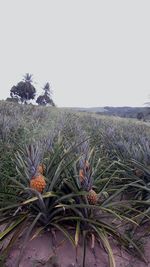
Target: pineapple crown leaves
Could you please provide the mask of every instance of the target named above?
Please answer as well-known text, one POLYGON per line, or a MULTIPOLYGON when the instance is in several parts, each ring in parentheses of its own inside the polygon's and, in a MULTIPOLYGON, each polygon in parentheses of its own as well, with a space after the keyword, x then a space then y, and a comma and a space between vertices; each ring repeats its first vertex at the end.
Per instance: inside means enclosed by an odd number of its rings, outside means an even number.
POLYGON ((42 151, 42 146, 39 144, 32 144, 28 145, 25 145, 24 148, 19 149, 15 155, 16 164, 16 168, 19 175, 20 176, 24 176, 29 180, 34 176, 36 175, 38 165, 42 162, 44 151, 43 149, 42 151))
POLYGON ((88 153, 83 154, 80 160, 79 161, 79 179, 81 183, 81 187, 85 190, 88 191, 92 189, 94 180, 93 178, 97 172, 99 167, 99 160, 97 160, 96 155, 96 150, 95 146, 90 149, 89 149, 88 153))
POLYGON ((31 177, 35 175, 36 173, 37 168, 41 160, 41 154, 38 146, 35 146, 31 144, 32 145, 26 146, 26 148, 25 149, 28 166, 28 169, 29 173, 31 176, 31 177))
POLYGON ((80 159, 79 164, 80 168, 79 177, 81 180, 81 186, 84 190, 88 191, 92 188, 93 182, 92 172, 92 168, 88 160, 86 159, 80 159))

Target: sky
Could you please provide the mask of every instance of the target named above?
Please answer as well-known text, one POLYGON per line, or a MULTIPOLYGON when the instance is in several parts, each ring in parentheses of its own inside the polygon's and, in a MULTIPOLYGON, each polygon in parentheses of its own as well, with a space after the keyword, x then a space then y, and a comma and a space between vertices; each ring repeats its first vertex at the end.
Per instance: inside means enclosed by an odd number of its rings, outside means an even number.
POLYGON ((142 106, 145 102, 150 101, 150 7, 150 0, 37 0, 0 0, 0 99, 4 99, 9 96, 9 93, 12 86, 17 84, 27 72, 33 74, 35 83, 38 93, 40 93, 44 84, 50 81, 53 91, 53 99, 57 106, 62 107, 81 107, 116 106, 142 106))

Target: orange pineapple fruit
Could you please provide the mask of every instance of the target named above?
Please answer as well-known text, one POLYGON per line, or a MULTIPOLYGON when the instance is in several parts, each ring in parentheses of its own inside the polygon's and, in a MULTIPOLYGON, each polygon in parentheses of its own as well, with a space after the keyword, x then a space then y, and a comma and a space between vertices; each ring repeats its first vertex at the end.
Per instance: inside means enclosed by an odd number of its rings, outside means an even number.
POLYGON ((39 173, 39 174, 31 178, 30 184, 30 188, 37 190, 38 192, 42 193, 46 186, 46 183, 43 175, 39 173))
POLYGON ((93 205, 97 204, 98 199, 98 195, 97 194, 92 188, 88 193, 87 197, 89 204, 93 205))

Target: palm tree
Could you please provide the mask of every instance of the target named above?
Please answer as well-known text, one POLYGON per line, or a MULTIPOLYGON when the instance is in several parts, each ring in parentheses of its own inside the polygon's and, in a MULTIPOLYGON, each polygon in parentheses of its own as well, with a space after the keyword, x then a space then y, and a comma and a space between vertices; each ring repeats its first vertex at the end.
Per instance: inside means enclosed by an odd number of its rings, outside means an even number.
POLYGON ((51 96, 52 94, 51 88, 49 83, 47 82, 43 88, 44 94, 41 95, 37 98, 36 103, 40 105, 47 105, 47 104, 52 106, 56 106, 55 105, 53 101, 51 96))

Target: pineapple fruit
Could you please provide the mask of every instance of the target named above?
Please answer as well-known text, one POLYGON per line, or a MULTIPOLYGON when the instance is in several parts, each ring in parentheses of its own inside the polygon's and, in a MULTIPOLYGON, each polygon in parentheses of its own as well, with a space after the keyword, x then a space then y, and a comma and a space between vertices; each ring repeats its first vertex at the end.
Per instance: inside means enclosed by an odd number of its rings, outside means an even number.
POLYGON ((41 193, 42 193, 46 186, 46 182, 44 177, 43 175, 45 171, 46 167, 43 163, 41 163, 43 155, 42 154, 38 145, 32 145, 32 144, 27 147, 26 148, 26 159, 28 171, 29 176, 30 180, 30 188, 34 189, 41 193))
POLYGON ((94 205, 96 205, 98 200, 98 196, 96 192, 92 189, 90 189, 90 191, 88 193, 87 197, 89 204, 94 205))
POLYGON ((30 183, 30 188, 36 189, 38 192, 42 193, 46 186, 46 184, 45 179, 43 175, 45 171, 46 167, 43 163, 42 163, 38 165, 37 168, 35 175, 31 178, 30 183))
POLYGON ((38 174, 35 176, 31 178, 30 183, 30 188, 34 189, 41 193, 42 193, 46 186, 46 183, 43 175, 39 173, 40 174, 38 174))

